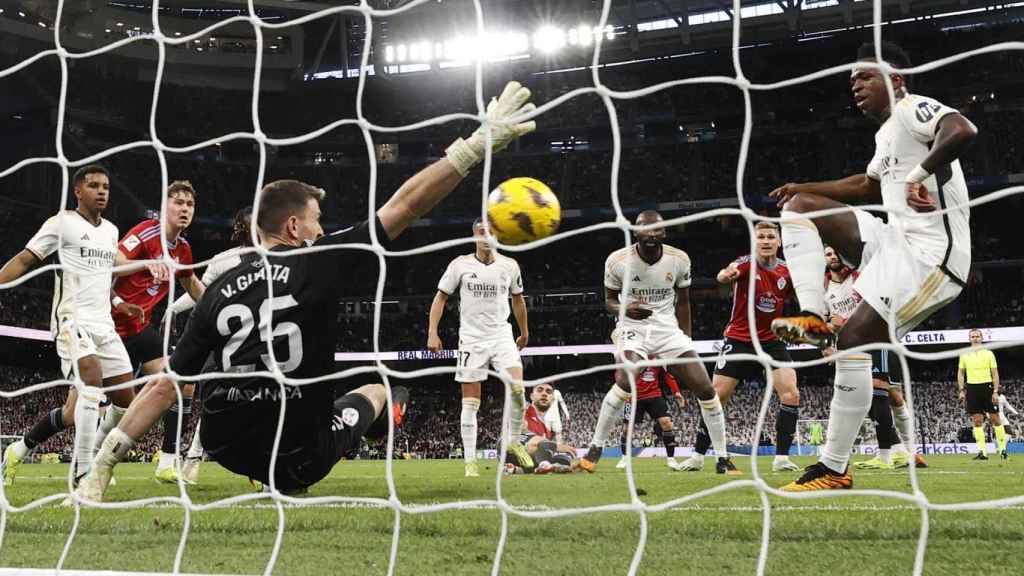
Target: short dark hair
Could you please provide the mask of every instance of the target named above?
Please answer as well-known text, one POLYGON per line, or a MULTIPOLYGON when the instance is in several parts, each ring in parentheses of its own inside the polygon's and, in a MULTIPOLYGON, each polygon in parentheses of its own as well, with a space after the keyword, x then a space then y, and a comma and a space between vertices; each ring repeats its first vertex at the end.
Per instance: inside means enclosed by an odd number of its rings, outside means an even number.
POLYGON ((264 233, 278 233, 289 217, 300 215, 306 209, 309 199, 315 199, 319 202, 324 198, 325 192, 321 189, 296 180, 277 180, 266 185, 261 189, 257 225, 264 233))
POLYGON ((197 193, 189 180, 175 180, 168 185, 167 192, 167 197, 170 198, 179 193, 183 193, 191 195, 194 201, 197 197, 197 193))
POLYGON ((231 241, 236 244, 244 246, 251 246, 251 218, 252 210, 251 206, 246 206, 236 212, 233 222, 231 241))
MULTIPOLYGON (((884 61, 898 68, 903 69, 911 67, 911 61, 908 55, 902 48, 893 42, 883 41, 881 45, 881 55, 884 61)), ((876 55, 875 44, 869 42, 861 45, 858 50, 857 55, 857 60, 867 60, 876 61, 876 55)))
POLYGON ((72 187, 77 187, 80 183, 85 181, 86 177, 91 174, 103 174, 109 178, 109 174, 106 168, 97 164, 90 164, 82 167, 75 171, 72 177, 72 187))

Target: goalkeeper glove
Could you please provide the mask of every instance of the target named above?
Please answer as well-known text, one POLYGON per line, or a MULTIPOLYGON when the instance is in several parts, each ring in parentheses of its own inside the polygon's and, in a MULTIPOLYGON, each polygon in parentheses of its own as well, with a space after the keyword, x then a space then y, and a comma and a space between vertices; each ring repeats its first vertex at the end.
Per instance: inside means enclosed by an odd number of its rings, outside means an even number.
MULTIPOLYGON (((486 109, 486 117, 491 124, 492 154, 501 151, 514 139, 536 130, 536 121, 531 121, 514 124, 497 124, 514 116, 528 113, 537 107, 528 101, 532 92, 515 81, 509 81, 498 99, 492 98, 486 109)), ((459 138, 446 149, 446 157, 459 174, 465 177, 471 169, 483 159, 485 152, 486 139, 484 127, 480 126, 468 139, 459 138)))

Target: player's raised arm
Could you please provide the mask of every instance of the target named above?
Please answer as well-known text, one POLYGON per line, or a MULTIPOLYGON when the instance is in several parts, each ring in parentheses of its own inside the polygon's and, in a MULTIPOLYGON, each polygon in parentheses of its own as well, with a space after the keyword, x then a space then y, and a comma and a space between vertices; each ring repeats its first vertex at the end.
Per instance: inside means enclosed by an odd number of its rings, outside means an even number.
POLYGON ((880 180, 866 173, 854 175, 838 180, 801 183, 787 183, 770 192, 769 196, 778 201, 778 207, 782 207, 790 198, 798 193, 814 194, 845 203, 881 200, 880 180))
POLYGON ((6 284, 14 281, 42 263, 42 262, 34 253, 27 249, 24 249, 8 260, 0 270, 0 284, 6 284))
MULTIPOLYGON (((409 178, 389 200, 378 210, 377 215, 389 239, 395 239, 413 222, 427 213, 456 187, 475 165, 483 160, 486 146, 485 132, 481 125, 468 139, 458 139, 447 148, 445 158, 436 162, 409 178)), ((507 84, 499 97, 491 100, 486 112, 488 119, 493 122, 504 121, 512 117, 530 112, 536 107, 528 101, 531 95, 530 90, 513 81, 507 84)), ((492 154, 501 151, 513 140, 536 129, 536 122, 530 121, 509 125, 491 124, 492 154)))
POLYGON ((439 323, 443 315, 449 296, 445 292, 438 290, 432 302, 429 314, 427 349, 433 352, 438 352, 443 348, 443 344, 438 334, 438 329, 439 323))
POLYGON ((727 267, 720 270, 716 276, 716 281, 719 283, 724 285, 731 284, 737 280, 740 276, 740 271, 737 262, 731 262, 727 267))

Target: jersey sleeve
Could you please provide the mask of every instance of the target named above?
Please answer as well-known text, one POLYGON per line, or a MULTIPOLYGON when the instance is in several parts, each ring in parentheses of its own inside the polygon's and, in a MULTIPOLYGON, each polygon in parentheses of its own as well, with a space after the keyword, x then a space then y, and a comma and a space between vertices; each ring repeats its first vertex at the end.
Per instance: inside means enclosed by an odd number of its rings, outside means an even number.
POLYGON ((948 107, 933 99, 917 95, 911 95, 901 102, 897 107, 899 111, 898 116, 902 124, 918 141, 927 143, 935 139, 941 119, 951 114, 958 113, 955 109, 948 107))
POLYGON ((437 290, 451 296, 458 290, 461 279, 461 275, 459 271, 458 257, 450 262, 438 283, 437 290))
POLYGON ((681 394, 680 388, 678 382, 672 374, 667 370, 664 371, 665 381, 667 385, 674 395, 681 394))
POLYGON ((46 220, 34 236, 29 241, 26 246, 26 249, 31 252, 41 261, 45 260, 57 250, 59 241, 59 216, 53 216, 46 220))
MULTIPOLYGON (((357 224, 321 237, 312 245, 316 247, 332 246, 348 244, 371 244, 370 231, 370 224, 367 220, 357 224)), ((348 249, 326 250, 312 253, 320 264, 325 267, 324 271, 337 272, 355 266, 358 258, 367 254, 363 249, 348 249)), ((390 245, 390 241, 379 219, 375 216, 373 224, 376 229, 377 241, 386 248, 390 245)), ((331 275, 325 275, 325 279, 331 278, 331 275)))
POLYGON ((744 255, 733 261, 733 264, 736 264, 739 275, 733 282, 737 282, 747 277, 751 267, 751 261, 750 256, 744 255))
POLYGON ((884 154, 881 149, 881 148, 876 145, 876 149, 874 154, 867 166, 866 173, 869 178, 876 181, 881 181, 882 175, 884 154))
POLYGON ((990 368, 997 368, 998 366, 996 358, 994 354, 990 349, 988 353, 990 365, 990 368))
POLYGON ((675 285, 676 288, 688 288, 692 283, 691 262, 689 256, 685 253, 681 253, 676 261, 678 261, 675 285))
POLYGON ((612 290, 622 291, 622 259, 613 259, 616 255, 614 252, 606 261, 605 265, 604 282, 605 287, 612 290))
POLYGON ((965 370, 967 369, 966 356, 962 354, 959 358, 958 369, 965 370))
POLYGON ((521 272, 518 262, 513 261, 513 277, 511 281, 510 294, 517 295, 523 294, 524 289, 521 272))
POLYGON ((143 231, 153 227, 153 221, 148 220, 140 223, 133 227, 121 240, 118 245, 119 250, 129 259, 133 260, 149 258, 149 251, 147 247, 147 242, 140 236, 143 231))
POLYGON ((178 341, 174 351, 169 361, 170 366, 174 372, 184 376, 193 376, 200 373, 213 347, 213 343, 210 340, 212 332, 205 329, 201 314, 208 313, 209 309, 201 307, 189 320, 182 336, 178 341))

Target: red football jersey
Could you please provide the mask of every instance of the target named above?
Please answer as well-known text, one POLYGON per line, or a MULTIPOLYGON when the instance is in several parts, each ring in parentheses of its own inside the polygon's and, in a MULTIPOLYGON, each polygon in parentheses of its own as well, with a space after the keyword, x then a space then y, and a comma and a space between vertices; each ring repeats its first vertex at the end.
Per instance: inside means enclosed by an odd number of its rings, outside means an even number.
MULTIPOLYGON (((151 322, 151 310, 168 294, 169 282, 157 282, 146 268, 128 275, 116 278, 113 289, 118 296, 128 303, 135 304, 143 308, 145 315, 142 321, 114 313, 113 316, 118 334, 123 337, 131 336, 139 333, 151 322)), ((142 222, 131 229, 120 241, 119 248, 129 259, 136 260, 158 259, 162 257, 161 235, 162 227, 159 220, 150 219, 142 222)), ((174 261, 183 264, 193 264, 192 251, 187 240, 180 236, 175 243, 167 245, 170 255, 174 261)), ((193 276, 193 269, 176 271, 175 278, 193 276)))
POLYGON ((674 377, 666 370, 661 367, 647 367, 637 375, 636 379, 637 395, 637 399, 640 400, 655 398, 662 396, 661 382, 662 378, 672 391, 673 395, 680 392, 678 384, 674 377))
MULTIPOLYGON (((524 415, 528 431, 536 435, 544 437, 549 440, 553 439, 553 435, 547 427, 543 418, 532 403, 528 403, 524 415)), ((556 406, 552 405, 550 409, 558 410, 556 406)))
MULTIPOLYGON (((777 339, 770 327, 772 321, 783 314, 785 300, 794 294, 790 273, 784 261, 777 259, 774 267, 769 269, 758 265, 754 297, 757 334, 760 341, 771 341, 777 339)), ((733 284, 733 303, 730 321, 724 332, 725 337, 740 341, 751 342, 752 338, 747 319, 749 276, 751 268, 751 256, 743 256, 736 260, 740 274, 733 284)))

